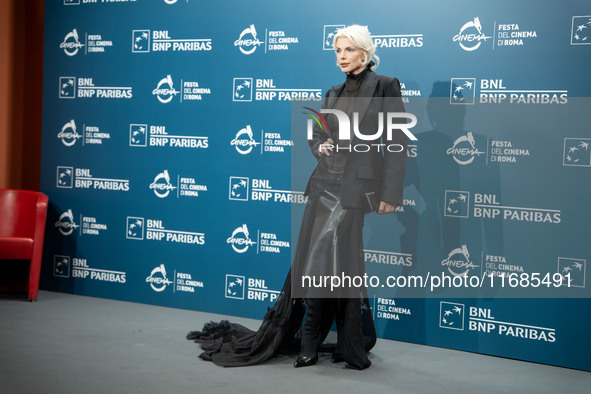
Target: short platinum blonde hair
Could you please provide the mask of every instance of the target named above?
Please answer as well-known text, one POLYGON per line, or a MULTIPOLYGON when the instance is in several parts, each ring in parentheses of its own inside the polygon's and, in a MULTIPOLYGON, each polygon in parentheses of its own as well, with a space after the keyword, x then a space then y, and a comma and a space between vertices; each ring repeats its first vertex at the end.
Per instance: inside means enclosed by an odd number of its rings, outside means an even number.
POLYGON ((339 38, 348 38, 357 47, 364 51, 366 56, 362 63, 365 67, 373 58, 375 63, 372 67, 372 70, 376 68, 380 61, 379 57, 375 53, 375 47, 369 31, 366 26, 356 25, 351 25, 341 29, 338 29, 333 41, 333 47, 335 47, 339 38))

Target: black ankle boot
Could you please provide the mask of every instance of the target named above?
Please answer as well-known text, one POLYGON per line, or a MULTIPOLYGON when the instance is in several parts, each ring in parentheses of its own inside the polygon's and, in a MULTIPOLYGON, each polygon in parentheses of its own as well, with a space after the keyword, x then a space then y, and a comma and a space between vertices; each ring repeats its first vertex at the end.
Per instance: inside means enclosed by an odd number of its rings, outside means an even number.
POLYGON ((295 368, 310 366, 315 365, 318 360, 318 356, 316 355, 315 357, 299 356, 295 362, 293 364, 295 368))

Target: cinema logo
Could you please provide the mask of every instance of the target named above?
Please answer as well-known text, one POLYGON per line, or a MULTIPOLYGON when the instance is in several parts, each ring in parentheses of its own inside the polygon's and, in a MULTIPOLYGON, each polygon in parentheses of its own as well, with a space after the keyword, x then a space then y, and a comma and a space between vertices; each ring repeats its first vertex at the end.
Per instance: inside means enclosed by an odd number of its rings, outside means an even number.
POLYGON ((130 124, 130 131, 129 146, 138 147, 144 147, 148 146, 153 147, 183 148, 192 149, 205 149, 209 147, 209 142, 208 137, 200 136, 177 135, 176 133, 171 134, 166 130, 166 126, 162 125, 153 125, 149 126, 146 124, 130 124))
POLYGON ((86 216, 81 214, 79 220, 80 225, 76 224, 72 210, 70 209, 61 214, 58 220, 55 224, 56 227, 62 235, 67 236, 73 234, 74 230, 80 229, 79 231, 79 235, 94 235, 98 236, 108 230, 108 226, 97 221, 96 217, 86 216))
POLYGON ((512 89, 505 85, 503 79, 481 79, 478 86, 476 78, 451 78, 450 87, 450 104, 469 105, 475 104, 477 100, 480 104, 495 104, 500 103, 523 104, 566 104, 568 101, 568 90, 564 89, 512 89), (479 86, 479 94, 476 91, 479 86))
POLYGON ((83 189, 102 190, 121 191, 126 192, 130 190, 130 180, 121 179, 101 178, 93 176, 90 169, 77 168, 62 166, 57 166, 57 172, 56 187, 61 188, 70 188, 83 189))
POLYGON ((453 249, 443 261, 442 259, 441 265, 448 268, 449 273, 455 276, 465 276, 473 272, 477 268, 481 266, 474 264, 470 258, 470 254, 468 250, 466 245, 462 245, 461 247, 453 249))
POLYGON ((280 291, 270 290, 265 283, 265 279, 251 278, 246 278, 245 276, 232 274, 226 274, 225 283, 225 297, 228 298, 243 300, 245 299, 266 302, 272 302, 276 301, 280 294, 280 291))
POLYGON ((234 46, 239 48, 240 52, 246 55, 250 55, 254 53, 259 46, 263 45, 265 53, 272 51, 286 51, 295 45, 299 43, 299 38, 294 36, 288 36, 284 30, 275 30, 265 29, 264 33, 263 42, 258 39, 259 34, 254 24, 252 24, 242 31, 237 39, 234 43, 234 46))
MULTIPOLYGON (((483 308, 472 306, 467 306, 463 304, 455 304, 454 306, 462 307, 462 310, 468 309, 468 317, 467 326, 469 331, 474 332, 513 338, 520 340, 552 343, 556 341, 557 337, 556 329, 547 327, 542 327, 529 324, 525 324, 498 320, 493 314, 493 310, 489 308, 483 308)), ((442 304, 453 304, 442 301, 440 312, 443 315, 454 308, 442 304)), ((443 328, 451 328, 444 326, 440 325, 443 328)))
POLYGON ((479 18, 475 17, 472 21, 468 21, 460 28, 459 33, 453 36, 453 42, 457 42, 462 49, 469 52, 474 51, 481 47, 481 44, 491 38, 493 36, 486 36, 483 32, 482 26, 479 18))
POLYGON ((94 268, 90 266, 87 259, 60 255, 54 255, 54 276, 66 278, 72 277, 87 280, 93 280, 102 282, 117 283, 126 283, 126 272, 94 268))
POLYGON ((108 99, 131 99, 133 96, 132 87, 126 87, 96 86, 92 78, 59 77, 59 98, 62 99, 89 98, 108 99))
POLYGON ((58 220, 55 224, 55 226, 62 235, 67 236, 71 235, 76 229, 80 227, 80 226, 76 224, 72 210, 68 209, 67 211, 63 212, 60 216, 58 220))
POLYGON ((106 140, 110 140, 110 133, 108 132, 101 131, 99 126, 82 125, 82 130, 83 134, 78 133, 76 124, 74 119, 64 124, 61 130, 57 135, 57 138, 62 141, 63 144, 68 147, 75 145, 78 139, 82 139, 82 145, 101 145, 106 140))
POLYGON ((495 140, 488 138, 486 140, 486 150, 482 151, 478 148, 483 146, 482 137, 474 136, 472 132, 468 132, 456 139, 451 147, 447 149, 446 153, 453 158, 455 162, 461 165, 468 165, 474 163, 476 159, 484 155, 486 165, 493 163, 506 163, 510 164, 517 163, 530 156, 530 152, 529 148, 515 146, 515 143, 509 140, 495 140))
POLYGON ((151 184, 150 183, 149 189, 153 191, 156 196, 160 198, 167 198, 171 193, 177 197, 175 198, 184 197, 199 197, 199 193, 207 192, 207 186, 203 185, 197 184, 195 178, 178 175, 176 181, 178 188, 171 183, 171 178, 167 169, 156 175, 156 176, 151 184))
POLYGON ((288 139, 283 139, 280 132, 267 132, 261 129, 260 136, 260 142, 257 142, 254 138, 254 134, 250 125, 248 125, 237 132, 235 138, 231 140, 230 145, 234 147, 239 154, 244 155, 248 155, 260 144, 260 155, 267 152, 284 153, 286 149, 293 146, 293 141, 288 139))
POLYGON ((233 78, 233 94, 232 99, 236 102, 253 102, 253 96, 255 101, 322 101, 322 89, 296 88, 277 88, 273 79, 243 78, 233 78))
POLYGON ((293 203, 306 204, 307 198, 303 192, 274 189, 271 185, 270 181, 265 179, 252 179, 252 183, 249 177, 243 177, 231 176, 229 179, 229 200, 245 201, 249 201, 249 196, 252 201, 259 201, 285 203, 293 203))
POLYGON ((195 293, 197 289, 205 288, 202 281, 194 280, 190 273, 182 273, 175 270, 173 272, 173 276, 174 282, 168 279, 165 264, 160 264, 151 271, 149 276, 146 279, 146 283, 150 284, 153 291, 160 293, 166 290, 170 284, 174 294, 177 292, 191 293, 195 293))
POLYGON ((66 55, 73 56, 77 54, 79 50, 85 46, 84 44, 80 43, 78 33, 76 29, 73 29, 73 31, 68 33, 65 37, 63 41, 60 45, 60 49, 63 49, 66 55))
POLYGON ((84 55, 91 53, 104 53, 106 48, 113 47, 113 41, 103 39, 101 34, 92 34, 84 33, 86 45, 80 42, 80 38, 76 29, 74 29, 66 35, 63 41, 60 45, 60 49, 63 49, 65 54, 68 56, 74 56, 78 53, 80 49, 85 48, 84 55))
POLYGON ((153 240, 159 242, 165 242, 192 245, 205 245, 205 233, 166 229, 163 224, 163 220, 149 219, 145 219, 141 217, 127 217, 126 234, 126 239, 145 240, 153 240))
POLYGON ((487 152, 481 151, 477 148, 476 143, 474 136, 471 132, 467 132, 466 135, 461 136, 456 139, 451 147, 447 149, 446 154, 452 156, 455 162, 461 165, 467 165, 472 163, 478 157, 479 157, 487 152))
MULTIPOLYGON (((501 205, 500 199, 496 194, 473 193, 472 208, 472 217, 476 218, 522 222, 559 224, 561 221, 561 210, 553 209, 511 206, 501 205)), ((445 190, 445 201, 444 216, 463 218, 468 218, 470 211, 470 197, 471 193, 468 191, 463 191, 445 190)))
POLYGON ((411 267, 413 264, 413 258, 412 254, 373 250, 365 249, 364 252, 364 262, 368 264, 368 262, 377 264, 407 267, 411 267))
POLYGON ((132 30, 132 53, 164 52, 191 52, 208 51, 212 50, 212 39, 208 38, 201 39, 199 38, 192 38, 176 39, 172 38, 168 30, 132 30))
POLYGON ((257 255, 259 252, 274 253, 280 254, 283 248, 290 248, 290 241, 283 241, 278 238, 277 234, 268 232, 263 232, 257 229, 256 242, 250 239, 250 233, 246 224, 241 225, 243 226, 238 227, 232 232, 231 236, 227 238, 226 242, 231 245, 231 246, 236 253, 244 253, 248 250, 250 246, 256 245, 257 255))
POLYGON ((168 287, 166 286, 170 285, 174 283, 167 278, 167 273, 164 264, 160 264, 162 265, 156 267, 151 271, 149 276, 146 279, 146 281, 155 292, 162 292, 168 287))
POLYGON ((174 82, 170 74, 163 78, 159 81, 156 87, 152 92, 152 95, 156 96, 159 102, 165 104, 170 102, 177 96, 179 96, 179 100, 182 104, 183 101, 202 101, 204 97, 211 94, 211 88, 202 87, 197 81, 188 81, 180 80, 180 84, 182 92, 175 89, 174 86, 174 82))

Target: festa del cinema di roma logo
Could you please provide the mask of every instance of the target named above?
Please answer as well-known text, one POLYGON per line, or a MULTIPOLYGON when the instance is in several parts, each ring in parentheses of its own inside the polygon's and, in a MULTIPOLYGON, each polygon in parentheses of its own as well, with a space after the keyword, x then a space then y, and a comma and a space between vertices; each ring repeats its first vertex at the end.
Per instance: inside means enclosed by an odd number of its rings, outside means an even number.
POLYGON ((482 30, 482 26, 478 17, 475 17, 472 21, 466 22, 460 29, 459 33, 453 37, 453 41, 458 43, 461 48, 466 51, 473 51, 477 49, 481 46, 482 42, 493 37, 491 36, 486 36, 482 30))

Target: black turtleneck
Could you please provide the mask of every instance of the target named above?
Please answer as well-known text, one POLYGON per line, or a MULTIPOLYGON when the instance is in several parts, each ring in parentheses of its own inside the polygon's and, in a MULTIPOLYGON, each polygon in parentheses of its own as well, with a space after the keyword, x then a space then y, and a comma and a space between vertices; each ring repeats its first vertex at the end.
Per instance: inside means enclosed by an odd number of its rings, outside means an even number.
MULTIPOLYGON (((339 97, 335 103, 334 108, 344 112, 348 115, 351 122, 353 122, 353 112, 356 99, 358 96, 360 87, 367 74, 371 71, 370 67, 374 65, 372 61, 366 68, 358 74, 348 73, 345 81, 344 88, 339 97)), ((338 153, 336 147, 331 156, 326 157, 326 163, 330 169, 343 172, 346 162, 348 150, 351 140, 338 140, 338 121, 334 115, 330 115, 326 118, 329 130, 333 130, 332 135, 335 143, 338 147, 338 153)), ((352 136, 353 131, 350 131, 352 136)))

